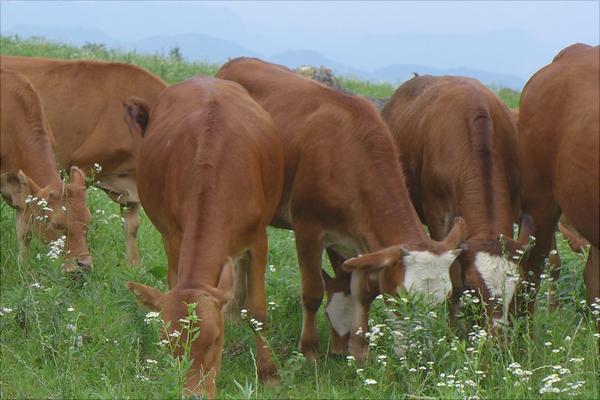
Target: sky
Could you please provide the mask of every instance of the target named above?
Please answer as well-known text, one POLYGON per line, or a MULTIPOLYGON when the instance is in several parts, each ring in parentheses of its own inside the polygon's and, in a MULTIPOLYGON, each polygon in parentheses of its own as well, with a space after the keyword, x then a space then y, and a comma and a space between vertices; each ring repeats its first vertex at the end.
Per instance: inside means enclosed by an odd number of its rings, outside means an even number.
POLYGON ((292 49, 315 50, 334 60, 357 68, 374 69, 401 62, 408 64, 435 63, 449 69, 460 64, 525 77, 544 65, 561 49, 572 43, 581 42, 597 45, 600 41, 600 1, 470 2, 342 2, 192 2, 133 1, 37 2, 1 1, 0 6, 0 26, 3 32, 26 26, 98 31, 126 45, 152 36, 200 33, 235 42, 245 47, 267 55, 292 49), (482 48, 487 46, 507 52, 512 49, 512 64, 489 56, 482 48), (481 51, 482 57, 467 52, 471 42, 475 53, 481 51), (452 55, 454 43, 461 48, 456 57, 452 55), (435 57, 427 52, 439 52, 435 57), (427 43, 438 43, 430 48, 427 43))

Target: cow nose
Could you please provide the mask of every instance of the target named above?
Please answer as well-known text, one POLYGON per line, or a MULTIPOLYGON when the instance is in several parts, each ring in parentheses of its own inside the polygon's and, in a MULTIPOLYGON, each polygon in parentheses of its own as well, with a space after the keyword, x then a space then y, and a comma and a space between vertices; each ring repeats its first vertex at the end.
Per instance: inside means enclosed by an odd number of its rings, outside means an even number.
POLYGON ((78 267, 82 269, 82 270, 91 271, 93 266, 93 263, 91 255, 87 254, 88 255, 82 255, 77 257, 76 263, 78 267))

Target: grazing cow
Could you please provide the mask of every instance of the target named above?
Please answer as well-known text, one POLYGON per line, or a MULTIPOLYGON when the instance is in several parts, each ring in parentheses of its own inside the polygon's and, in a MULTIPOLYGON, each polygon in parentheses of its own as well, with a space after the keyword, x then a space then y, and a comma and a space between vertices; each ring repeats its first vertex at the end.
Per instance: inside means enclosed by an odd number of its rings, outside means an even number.
POLYGON ((358 256, 344 263, 344 269, 352 270, 351 291, 343 290, 331 294, 327 312, 333 327, 333 349, 339 353, 346 351, 346 341, 350 353, 359 359, 365 359, 369 347, 358 331, 366 332, 369 306, 378 292, 395 295, 398 288, 428 292, 439 298, 445 298, 450 288, 448 269, 461 250, 457 249, 466 228, 462 219, 457 220, 452 231, 443 242, 433 241, 427 236, 410 201, 395 146, 388 129, 374 106, 367 99, 342 93, 294 73, 285 67, 251 58, 237 58, 226 63, 215 76, 241 83, 256 101, 271 114, 283 140, 285 159, 285 175, 283 195, 273 225, 294 230, 301 275, 303 322, 299 349, 308 357, 315 357, 318 347, 316 316, 324 295, 324 283, 321 273, 323 248, 329 248, 345 259, 358 256))
MULTIPOLYGON (((146 132, 138 163, 138 189, 144 209, 161 234, 168 258, 168 279, 170 291, 163 293, 153 288, 132 282, 127 283, 142 304, 153 310, 162 311, 164 320, 170 322, 169 331, 182 330, 181 318, 186 318, 188 311, 186 304, 197 303, 196 311, 199 318, 200 337, 191 344, 192 367, 187 376, 186 387, 192 393, 205 392, 212 398, 215 393, 215 381, 220 369, 224 335, 223 309, 234 290, 234 261, 243 256, 248 258, 246 283, 248 291, 246 306, 250 314, 265 331, 267 321, 264 279, 268 248, 266 228, 276 211, 283 184, 283 149, 271 117, 236 83, 208 77, 197 77, 189 81, 172 86, 162 93, 148 120, 148 107, 138 100, 129 101, 126 107, 130 120, 146 132)), ((257 331, 256 338, 258 373, 262 382, 276 381, 276 369, 267 345, 257 331)), ((184 331, 180 340, 186 340, 184 331)))
POLYGON ((492 327, 507 323, 508 310, 517 286, 519 274, 517 266, 528 240, 526 229, 522 231, 519 242, 513 241, 513 222, 519 211, 519 182, 516 126, 509 110, 497 96, 478 81, 470 78, 447 76, 416 76, 399 87, 382 111, 382 116, 389 126, 398 148, 412 201, 423 223, 427 224, 432 238, 439 240, 449 233, 454 216, 463 216, 469 228, 467 247, 450 271, 454 291, 452 313, 456 312, 464 288, 475 290, 487 305, 486 310, 492 327))
POLYGON ((550 64, 538 71, 527 83, 522 93, 519 116, 519 161, 522 179, 521 192, 523 211, 534 217, 536 244, 526 265, 527 279, 529 283, 529 299, 527 303, 529 314, 533 315, 535 294, 539 285, 541 272, 552 243, 556 226, 561 213, 569 220, 571 225, 592 245, 584 272, 584 279, 587 289, 587 299, 590 304, 600 299, 599 234, 599 194, 600 76, 600 48, 577 43, 561 51, 550 64))
MULTIPOLYGON (((556 240, 553 237, 551 248, 548 259, 548 269, 552 280, 550 281, 547 293, 547 300, 549 309, 553 310, 558 308, 559 300, 556 294, 556 283, 560 275, 562 267, 562 262, 558 252, 556 240)), ((581 252, 585 246, 589 245, 589 243, 577 233, 564 216, 561 216, 558 226, 559 230, 570 244, 571 249, 575 252, 581 252)), ((518 124, 519 116, 519 108, 511 108, 510 110, 516 124, 518 124)))
POLYGON ((53 255, 58 256, 58 249, 63 247, 65 258, 63 270, 67 272, 74 272, 80 269, 90 270, 92 266, 92 258, 89 252, 86 240, 86 233, 91 217, 86 205, 85 176, 78 167, 72 167, 70 173, 70 182, 66 184, 61 181, 52 150, 53 138, 40 97, 26 76, 1 68, 0 73, 1 108, 0 135, 1 142, 0 151, 0 192, 9 205, 17 210, 17 238, 19 245, 19 260, 23 260, 27 251, 31 231, 38 235, 44 243, 55 241, 53 255))
POLYGON ((0 62, 2 66, 26 75, 36 88, 45 105, 47 117, 54 134, 56 159, 60 168, 68 169, 72 166, 79 166, 87 175, 93 174, 96 186, 104 190, 121 208, 127 240, 127 254, 129 262, 135 264, 139 262, 139 253, 136 241, 137 230, 139 225, 139 200, 135 182, 135 166, 141 140, 138 134, 130 133, 123 119, 122 100, 132 96, 142 98, 151 106, 166 85, 163 81, 146 71, 133 65, 95 61, 68 61, 39 58, 2 56, 0 62))

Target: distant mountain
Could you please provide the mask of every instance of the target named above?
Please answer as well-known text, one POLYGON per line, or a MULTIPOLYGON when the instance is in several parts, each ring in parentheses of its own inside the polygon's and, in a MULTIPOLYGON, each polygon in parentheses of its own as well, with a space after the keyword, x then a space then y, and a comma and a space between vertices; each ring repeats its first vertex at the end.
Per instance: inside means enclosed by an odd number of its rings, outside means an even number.
POLYGON ((377 80, 382 80, 394 83, 399 83, 411 78, 414 73, 436 75, 450 75, 471 77, 479 80, 488 85, 492 85, 502 87, 507 87, 518 90, 521 90, 525 83, 525 79, 510 75, 496 73, 463 67, 459 68, 443 69, 439 69, 421 65, 405 64, 400 64, 377 69, 368 74, 367 78, 377 80))
MULTIPOLYGON (((504 86, 518 90, 522 90, 525 80, 517 76, 464 67, 460 67, 445 69, 430 67, 424 64, 408 64, 398 63, 374 69, 361 69, 335 60, 336 57, 330 58, 318 51, 307 49, 287 50, 268 56, 231 40, 227 40, 200 33, 168 35, 159 35, 132 42, 122 42, 98 30, 79 28, 66 28, 17 26, 9 30, 2 30, 3 35, 17 34, 23 37, 40 36, 50 40, 77 45, 82 45, 89 42, 102 43, 109 47, 117 48, 121 50, 135 50, 142 53, 152 53, 167 54, 172 47, 179 47, 181 56, 191 61, 202 61, 216 63, 224 63, 230 58, 242 56, 258 57, 293 68, 303 65, 324 66, 332 69, 336 75, 386 82, 397 84, 409 79, 413 73, 439 75, 457 75, 474 77, 489 85, 504 86)), ((371 60, 377 59, 382 49, 381 42, 371 50, 371 60)), ((405 59, 413 59, 407 55, 405 59)), ((374 66, 374 61, 369 62, 374 66)))
POLYGON ((2 29, 2 35, 17 35, 24 38, 35 36, 44 38, 51 41, 57 41, 69 44, 80 46, 89 42, 105 44, 107 47, 120 48, 122 43, 110 36, 99 30, 82 28, 66 28, 35 26, 25 26, 19 25, 7 30, 2 29))
POLYGON ((163 53, 168 54, 169 49, 178 46, 184 58, 195 61, 205 61, 219 63, 224 63, 230 58, 242 56, 263 57, 261 54, 240 45, 234 42, 213 37, 208 35, 194 33, 192 34, 181 34, 169 36, 165 35, 156 36, 132 43, 128 47, 135 48, 138 52, 155 53, 163 53))

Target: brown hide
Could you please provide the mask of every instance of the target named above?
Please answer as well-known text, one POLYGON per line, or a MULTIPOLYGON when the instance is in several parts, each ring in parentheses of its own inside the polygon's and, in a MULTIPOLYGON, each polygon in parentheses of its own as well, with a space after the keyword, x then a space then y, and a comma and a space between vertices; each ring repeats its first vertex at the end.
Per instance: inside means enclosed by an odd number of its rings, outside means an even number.
POLYGON ((512 241, 514 219, 518 211, 519 180, 518 176, 516 127, 509 110, 497 96, 478 81, 470 78, 447 76, 416 76, 400 86, 382 111, 382 116, 389 126, 398 148, 412 201, 422 220, 428 227, 433 239, 440 240, 449 232, 454 216, 463 216, 469 228, 467 247, 451 270, 456 302, 464 287, 476 290, 488 305, 489 316, 500 317, 502 309, 494 309, 495 300, 488 283, 478 269, 476 258, 480 253, 512 260, 520 246, 512 241), (505 238, 501 243, 500 234, 505 238))
MULTIPOLYGON (((540 274, 551 245, 557 222, 561 213, 569 220, 571 224, 592 246, 584 274, 589 303, 600 297, 600 277, 598 259, 599 233, 599 191, 600 79, 600 48, 577 44, 564 49, 557 55, 552 63, 539 70, 527 83, 522 93, 519 116, 520 166, 522 177, 522 196, 523 210, 533 216, 535 224, 536 245, 531 254, 528 272, 536 288, 539 283, 540 274)), ((529 304, 529 312, 533 312, 533 300, 529 304)))
POLYGON ((137 96, 152 105, 166 84, 157 77, 138 67, 126 64, 86 60, 68 61, 39 58, 2 56, 0 62, 3 67, 20 72, 28 77, 36 88, 45 104, 47 117, 54 134, 56 159, 60 168, 67 169, 76 165, 89 174, 94 170, 94 164, 99 164, 102 170, 95 174, 95 185, 103 189, 122 206, 127 238, 128 261, 136 263, 139 258, 135 237, 138 225, 139 201, 135 184, 135 164, 142 137, 136 132, 131 132, 124 120, 122 102, 130 96, 137 96))
MULTIPOLYGON (((314 356, 317 350, 316 313, 322 301, 324 287, 321 271, 322 250, 328 246, 346 258, 402 244, 403 250, 378 252, 368 257, 355 259, 344 268, 361 270, 353 272, 351 298, 353 312, 342 313, 341 318, 351 319, 342 331, 350 334, 349 353, 363 359, 367 352, 366 342, 355 332, 367 329, 367 312, 373 298, 379 291, 395 295, 398 288, 403 288, 406 269, 404 254, 419 251, 427 254, 454 259, 458 253, 447 251, 458 247, 464 226, 460 222, 455 231, 445 243, 432 241, 426 234, 409 199, 396 149, 388 129, 374 106, 364 98, 345 94, 293 73, 285 67, 249 58, 239 58, 226 63, 215 76, 241 83, 256 101, 271 114, 282 136, 285 155, 285 172, 284 191, 274 225, 294 229, 302 280, 303 326, 299 349, 308 356, 314 356), (377 275, 363 272, 390 266, 377 275)), ((451 260, 445 268, 440 268, 435 278, 445 279, 451 260)))
POLYGON ((62 241, 65 257, 63 269, 69 273, 80 269, 92 269, 92 259, 87 246, 86 235, 90 217, 86 202, 83 172, 75 167, 71 171, 71 182, 62 184, 52 150, 53 138, 40 97, 31 83, 24 75, 1 68, 0 73, 1 98, 0 145, 0 155, 1 191, 4 199, 17 210, 17 237, 19 244, 19 257, 23 262, 29 243, 29 234, 32 230, 45 243, 58 240, 62 241))
MULTIPOLYGON (((165 90, 152 110, 139 156, 137 181, 141 201, 149 218, 161 233, 168 258, 169 293, 160 294, 136 284, 130 283, 130 287, 145 305, 155 304, 174 330, 179 326, 178 320, 188 313, 182 302, 198 302, 197 312, 201 319, 199 339, 192 346, 193 363, 186 385, 191 392, 206 391, 211 398, 215 393, 214 383, 220 367, 223 342, 223 300, 231 295, 233 283, 228 283, 225 293, 220 288, 231 257, 237 259, 247 254, 250 259, 247 274, 248 297, 246 303, 250 316, 267 325, 264 285, 267 251, 266 227, 274 216, 280 198, 283 181, 283 149, 271 118, 237 83, 206 77, 197 77, 189 81, 172 86, 165 90), (202 371, 207 376, 201 384, 202 371), (214 297, 214 302, 201 300, 214 297)), ((261 337, 256 335, 258 370, 261 380, 268 381, 275 377, 276 371, 268 348, 261 337)), ((143 105, 135 101, 127 107, 131 118, 144 126, 143 105)))

